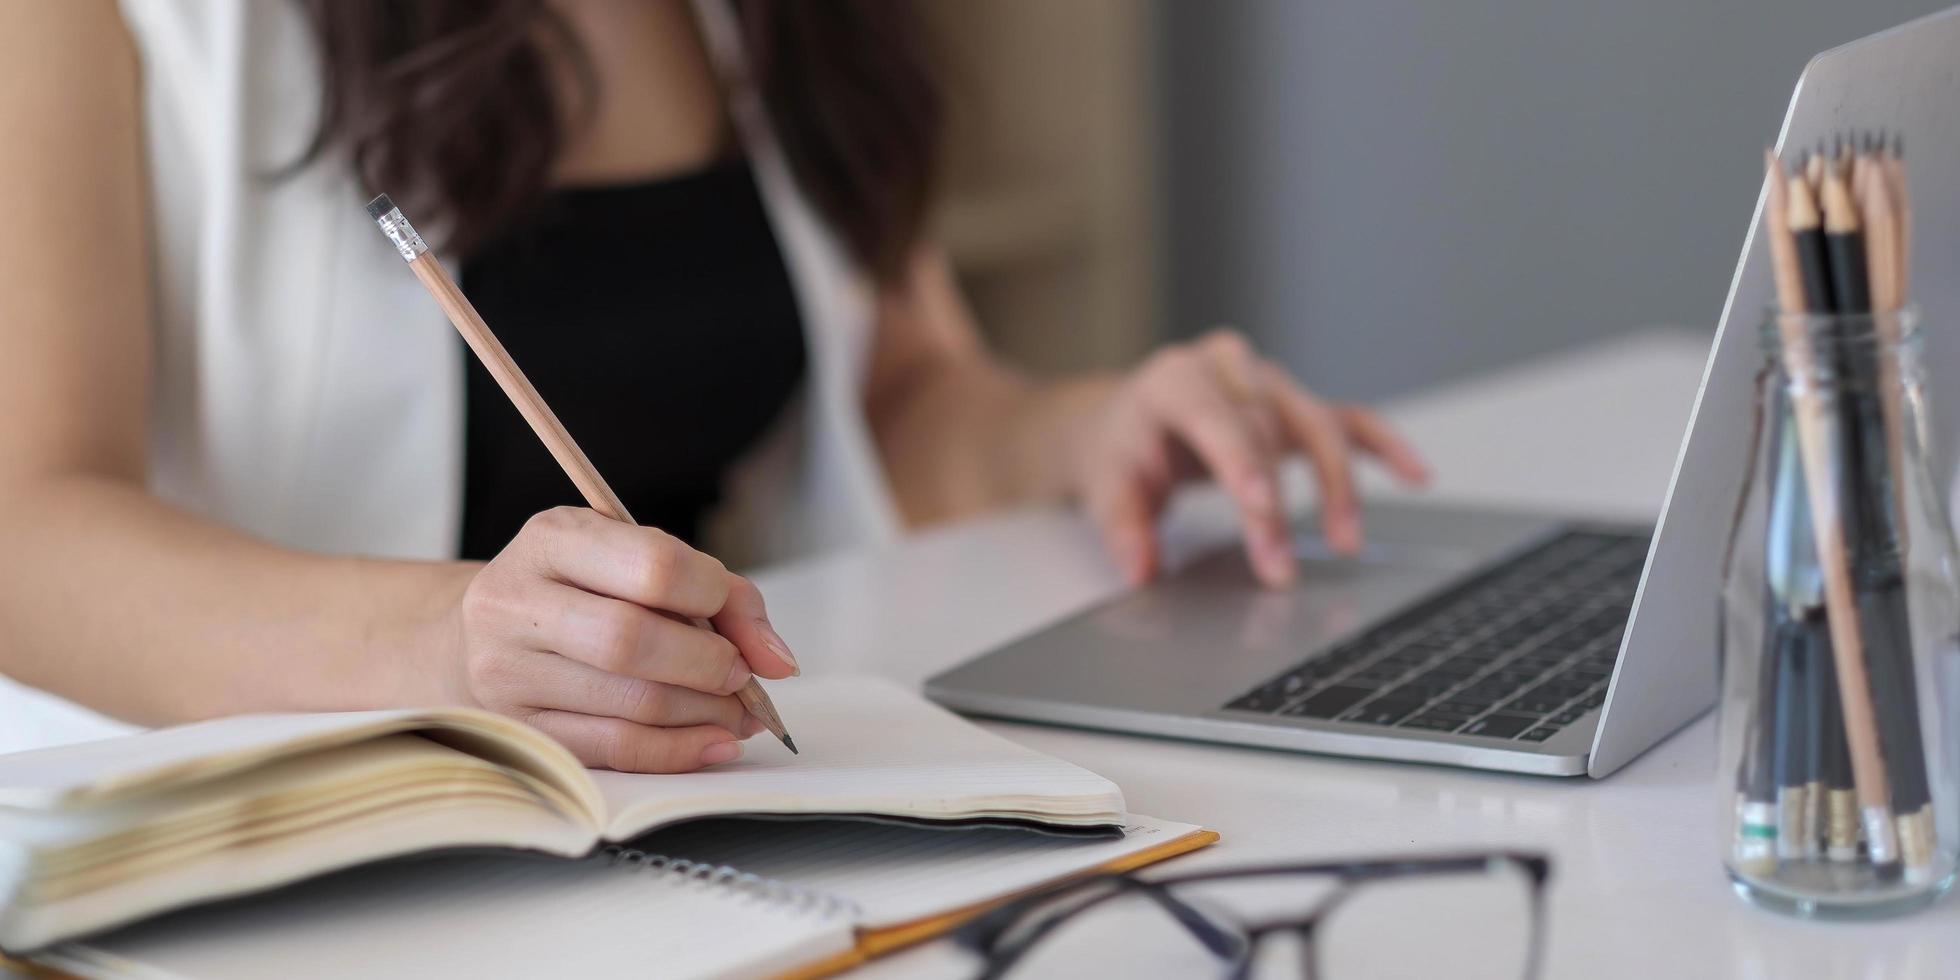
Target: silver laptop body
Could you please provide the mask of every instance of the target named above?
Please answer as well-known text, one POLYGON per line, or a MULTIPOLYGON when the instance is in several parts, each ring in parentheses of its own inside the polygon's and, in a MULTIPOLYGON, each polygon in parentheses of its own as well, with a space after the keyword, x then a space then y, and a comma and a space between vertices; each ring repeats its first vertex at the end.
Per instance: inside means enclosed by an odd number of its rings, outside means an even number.
MULTIPOLYGON (((1482 511, 1382 506, 1370 508, 1368 552, 1347 563, 1320 559, 1314 538, 1302 537, 1303 570, 1298 585, 1282 593, 1257 588, 1235 549, 1220 550, 1159 582, 1046 628, 929 680, 927 695, 959 711, 1015 719, 1272 748, 1553 775, 1606 776, 1714 704, 1720 549, 1739 489, 1760 354, 1756 330, 1772 291, 1756 214, 1751 222, 1658 526, 1651 531, 1482 511), (1467 644, 1478 644, 1479 674, 1432 676, 1467 644), (1506 695, 1498 671, 1508 665, 1521 688, 1506 695), (1527 594, 1505 589, 1512 580, 1536 583, 1527 594), (1501 699, 1454 698, 1477 689, 1501 699)), ((1798 149, 1853 128, 1903 133, 1915 183, 1914 299, 1920 304, 1940 444, 1932 448, 1936 475, 1952 487, 1952 434, 1960 431, 1960 393, 1943 386, 1960 377, 1960 195, 1960 79, 1960 7, 1822 53, 1805 68, 1792 97, 1777 145, 1798 149)), ((1736 133, 1734 156, 1755 166, 1750 134, 1736 133)))

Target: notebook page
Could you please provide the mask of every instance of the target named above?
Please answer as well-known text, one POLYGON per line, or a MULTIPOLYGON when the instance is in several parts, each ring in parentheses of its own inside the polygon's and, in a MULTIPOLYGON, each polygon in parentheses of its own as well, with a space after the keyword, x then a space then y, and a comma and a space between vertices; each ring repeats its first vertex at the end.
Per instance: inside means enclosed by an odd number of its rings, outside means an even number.
POLYGON ((87 975, 128 974, 146 970, 202 980, 325 980, 356 976, 380 978, 609 976, 718 977, 773 974, 851 949, 849 920, 760 898, 740 890, 616 867, 599 858, 573 862, 516 855, 449 855, 372 866, 319 879, 273 895, 172 915, 54 951, 51 963, 87 975))
POLYGON ((701 862, 728 865, 849 900, 859 905, 858 926, 871 930, 946 913, 1036 887, 1157 846, 1198 830, 1195 826, 1131 816, 1121 839, 1081 840, 1006 829, 936 829, 846 821, 816 821, 783 825, 743 820, 709 820, 666 829, 635 842, 640 849, 701 862))
POLYGON ((608 836, 616 840, 685 818, 740 813, 868 813, 947 819, 987 816, 1038 817, 1081 825, 1120 823, 1125 808, 1120 791, 1111 782, 1081 768, 991 734, 897 685, 876 678, 802 678, 770 686, 770 694, 803 752, 795 756, 765 734, 748 740, 743 760, 688 775, 650 775, 598 772, 592 773, 611 815, 608 836))

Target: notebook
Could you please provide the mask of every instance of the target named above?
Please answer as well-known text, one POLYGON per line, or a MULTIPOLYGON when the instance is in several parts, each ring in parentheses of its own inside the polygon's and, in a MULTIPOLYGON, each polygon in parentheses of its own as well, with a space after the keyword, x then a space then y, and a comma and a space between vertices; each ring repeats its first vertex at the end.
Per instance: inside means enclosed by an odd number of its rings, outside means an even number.
POLYGON ((1011 829, 947 829, 830 821, 783 828, 730 819, 687 825, 573 863, 509 854, 424 857, 355 869, 267 896, 186 911, 41 953, 37 961, 82 976, 162 976, 223 980, 257 978, 613 976, 722 977, 826 975, 951 928, 992 900, 1096 867, 1130 867, 1207 844, 1211 837, 1193 827, 1137 818, 1115 840, 1044 836, 1011 829))
MULTIPOLYGON (((992 735, 894 685, 870 678, 836 678, 775 685, 771 694, 806 750, 800 758, 758 737, 738 763, 692 774, 659 776, 586 771, 560 746, 525 725, 487 713, 458 709, 235 717, 96 742, 0 757, 0 948, 18 952, 139 920, 169 909, 260 891, 384 858, 463 848, 509 848, 574 859, 656 828, 716 815, 846 815, 974 828, 1035 840, 1101 836, 1120 848, 1126 817, 1121 791, 1099 776, 992 735)), ((544 883, 577 881, 582 863, 528 872, 544 883)), ((755 832, 793 843, 807 831, 784 822, 755 832)))

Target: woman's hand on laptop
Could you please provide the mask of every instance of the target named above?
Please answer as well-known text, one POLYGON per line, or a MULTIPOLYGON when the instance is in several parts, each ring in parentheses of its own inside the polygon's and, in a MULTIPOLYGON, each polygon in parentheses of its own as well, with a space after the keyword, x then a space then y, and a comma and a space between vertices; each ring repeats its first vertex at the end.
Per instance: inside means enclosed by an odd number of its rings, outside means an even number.
POLYGON ((716 560, 662 531, 612 521, 586 508, 562 507, 536 515, 495 559, 477 569, 451 611, 457 643, 443 668, 448 699, 485 708, 525 721, 566 745, 585 765, 641 772, 684 772, 740 757, 742 740, 763 729, 733 695, 752 677, 784 678, 798 667, 769 622, 757 587, 716 560))
POLYGON ((1177 483, 1208 474, 1232 497, 1240 516, 1250 565, 1263 583, 1278 587, 1292 582, 1297 569, 1277 465, 1296 450, 1307 457, 1317 478, 1322 529, 1328 545, 1339 554, 1358 551, 1362 538, 1360 511, 1352 476, 1352 457, 1357 451, 1378 457, 1400 481, 1415 486, 1428 480, 1426 467, 1407 441, 1376 413, 1358 406, 1328 402, 1310 392, 1281 367, 1259 357, 1242 334, 1219 329, 1194 342, 1162 348, 1123 381, 1088 432, 1078 459, 1077 488, 1122 572, 1134 584, 1154 576, 1160 560, 1155 526, 1177 483))

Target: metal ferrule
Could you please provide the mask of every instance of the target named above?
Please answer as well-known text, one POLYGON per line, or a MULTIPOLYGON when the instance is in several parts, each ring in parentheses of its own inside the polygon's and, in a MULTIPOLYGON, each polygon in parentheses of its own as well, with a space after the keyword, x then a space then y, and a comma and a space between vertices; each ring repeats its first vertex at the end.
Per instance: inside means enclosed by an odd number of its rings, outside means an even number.
POLYGON ((395 246, 405 261, 412 261, 429 251, 428 246, 398 208, 392 208, 375 219, 381 230, 395 246))
POLYGON ((1879 865, 1891 864, 1899 859, 1898 841, 1892 815, 1886 807, 1863 807, 1861 811, 1867 839, 1867 850, 1871 863, 1879 865))

